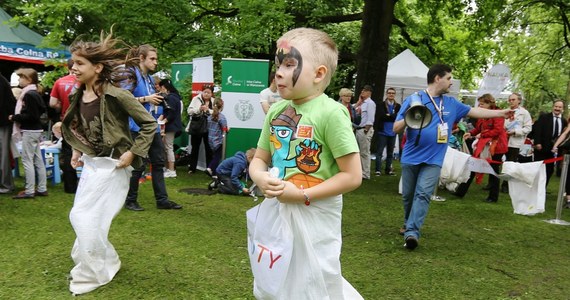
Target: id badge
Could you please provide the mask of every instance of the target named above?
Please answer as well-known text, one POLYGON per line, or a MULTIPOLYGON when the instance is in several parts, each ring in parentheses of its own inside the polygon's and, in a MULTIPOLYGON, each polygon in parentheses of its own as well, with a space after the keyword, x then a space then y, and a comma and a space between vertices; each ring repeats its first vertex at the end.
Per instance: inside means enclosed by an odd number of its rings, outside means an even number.
POLYGON ((447 123, 439 123, 437 129, 438 127, 437 143, 447 143, 448 141, 448 127, 447 123))

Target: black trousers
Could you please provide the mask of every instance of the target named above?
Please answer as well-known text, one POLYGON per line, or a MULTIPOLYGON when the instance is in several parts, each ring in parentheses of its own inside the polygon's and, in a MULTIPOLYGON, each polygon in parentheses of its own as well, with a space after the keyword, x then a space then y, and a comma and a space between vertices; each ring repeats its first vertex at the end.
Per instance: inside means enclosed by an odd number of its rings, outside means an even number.
POLYGON ((206 165, 209 165, 212 159, 212 151, 210 148, 208 140, 208 133, 203 134, 193 134, 190 136, 191 142, 191 147, 190 162, 188 167, 190 172, 191 171, 195 172, 197 167, 198 160, 200 148, 202 141, 204 144, 206 160, 206 165))
POLYGON ((76 193, 78 183, 78 179, 76 170, 71 166, 72 148, 64 139, 62 145, 60 156, 60 167, 63 172, 62 177, 63 182, 64 186, 64 192, 72 194, 76 193))

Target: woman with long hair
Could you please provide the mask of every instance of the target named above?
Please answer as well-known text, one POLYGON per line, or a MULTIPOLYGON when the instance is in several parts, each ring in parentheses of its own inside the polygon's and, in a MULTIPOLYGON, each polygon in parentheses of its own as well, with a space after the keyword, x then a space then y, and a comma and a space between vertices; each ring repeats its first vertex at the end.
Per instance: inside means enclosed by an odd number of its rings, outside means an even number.
POLYGON ((170 79, 163 79, 158 82, 160 92, 165 94, 165 101, 166 103, 164 112, 161 121, 165 122, 164 135, 164 142, 167 161, 166 168, 164 175, 165 178, 173 178, 177 177, 175 168, 174 141, 175 137, 179 135, 182 129, 181 110, 182 110, 181 97, 177 89, 175 88, 170 79))
POLYGON ((223 144, 225 135, 228 131, 227 121, 225 116, 220 112, 223 110, 224 104, 223 100, 220 98, 216 98, 214 104, 213 112, 208 118, 208 140, 210 148, 212 151, 212 158, 206 169, 206 173, 211 176, 215 175, 215 171, 221 161, 223 154, 223 144))
POLYGON ((70 290, 74 295, 87 293, 111 281, 120 268, 121 263, 117 253, 107 238, 112 221, 123 206, 128 191, 132 168, 142 165, 142 157, 146 157, 157 126, 156 121, 133 96, 130 92, 119 87, 124 71, 121 67, 123 65, 126 51, 121 42, 112 38, 112 33, 105 36, 102 32, 99 42, 76 41, 70 48, 73 62, 72 70, 81 86, 70 97, 70 106, 62 122, 62 131, 64 138, 73 148, 71 162, 72 168, 83 167, 81 178, 70 214, 70 221, 77 236, 71 253, 75 266, 71 271, 70 290), (135 140, 132 139, 129 128, 129 116, 142 128, 135 140))
POLYGON ((8 118, 14 122, 13 133, 14 140, 22 142, 22 150, 21 155, 24 168, 26 181, 25 186, 25 190, 18 193, 12 198, 19 199, 33 198, 36 196, 48 196, 46 171, 40 147, 41 138, 43 131, 43 126, 41 122, 41 115, 46 112, 46 107, 42 97, 38 91, 38 75, 35 69, 28 68, 22 68, 15 71, 19 78, 19 86, 23 88, 16 104, 15 114, 8 118))
MULTIPOLYGON (((190 117, 190 122, 207 122, 207 116, 213 114, 213 99, 214 85, 207 84, 203 86, 201 94, 193 98, 187 110, 188 114, 190 117)), ((212 158, 212 153, 208 141, 208 131, 206 127, 206 131, 196 132, 190 132, 191 147, 190 162, 188 168, 188 173, 191 174, 196 171, 199 154, 200 144, 204 143, 206 161, 206 165, 208 165, 212 158)))
MULTIPOLYGON (((500 162, 503 155, 508 152, 507 141, 507 134, 504 125, 505 118, 500 118, 478 119, 474 129, 464 135, 464 139, 471 138, 477 139, 477 144, 474 149, 473 156, 492 160, 491 166, 496 173, 499 174, 500 164, 495 162, 500 162)), ((485 201, 490 203, 494 203, 498 201, 499 191, 499 178, 493 175, 489 174, 489 193, 485 201)), ((487 109, 498 109, 494 97, 489 94, 485 94, 478 98, 479 107, 487 109)))

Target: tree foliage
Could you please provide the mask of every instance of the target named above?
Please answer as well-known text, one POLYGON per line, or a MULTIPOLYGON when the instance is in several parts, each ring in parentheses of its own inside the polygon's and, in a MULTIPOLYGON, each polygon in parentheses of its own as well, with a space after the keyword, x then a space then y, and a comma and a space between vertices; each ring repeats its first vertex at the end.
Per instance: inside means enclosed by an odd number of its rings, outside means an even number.
POLYGON ((498 58, 505 61, 511 68, 514 75, 513 89, 522 92, 527 100, 526 106, 535 116, 541 111, 550 111, 553 100, 559 98, 570 102, 570 45, 569 41, 570 31, 570 25, 568 21, 570 14, 570 4, 565 1, 552 1, 519 0, 511 2, 501 16, 502 22, 497 35, 499 54, 498 58))
MULTIPOLYGON (((159 48, 160 68, 167 69, 172 61, 188 61, 195 57, 212 55, 217 63, 224 57, 267 59, 273 61, 276 40, 283 32, 296 27, 310 27, 322 29, 330 34, 337 43, 340 53, 338 70, 327 92, 333 97, 341 87, 356 87, 356 93, 363 84, 374 84, 381 94, 388 60, 409 47, 427 66, 440 62, 453 65, 455 77, 462 80, 462 87, 477 88, 479 80, 488 67, 499 62, 506 62, 511 68, 516 81, 515 89, 524 91, 526 98, 543 99, 563 96, 568 83, 568 36, 570 31, 567 0, 293 0, 264 1, 260 0, 164 0, 159 2, 147 0, 58 0, 7 0, 1 5, 19 21, 48 37, 47 43, 69 44, 79 36, 92 38, 114 26, 115 34, 131 45, 147 43, 159 48)), ((217 67, 216 79, 220 75, 217 67)))

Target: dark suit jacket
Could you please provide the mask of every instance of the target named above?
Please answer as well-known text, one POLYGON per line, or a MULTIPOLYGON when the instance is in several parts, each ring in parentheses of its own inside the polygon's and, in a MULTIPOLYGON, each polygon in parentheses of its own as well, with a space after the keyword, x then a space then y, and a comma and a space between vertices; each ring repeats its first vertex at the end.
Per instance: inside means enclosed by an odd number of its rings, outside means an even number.
POLYGON ((376 127, 375 129, 378 133, 384 129, 384 123, 387 122, 395 122, 396 117, 401 107, 400 103, 394 102, 394 108, 392 112, 388 112, 388 105, 385 100, 382 103, 377 106, 377 113, 378 111, 375 123, 376 127))
MULTIPOLYGON (((551 150, 558 136, 553 137, 553 113, 546 113, 540 115, 538 119, 534 122, 533 126, 532 135, 534 139, 534 145, 542 144, 542 151, 535 151, 535 154, 541 158, 553 157, 551 150)), ((568 125, 568 121, 561 116, 561 123, 562 125, 558 133, 562 133, 564 128, 568 125)))

